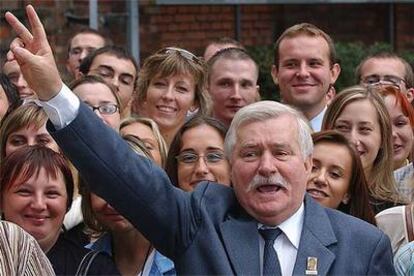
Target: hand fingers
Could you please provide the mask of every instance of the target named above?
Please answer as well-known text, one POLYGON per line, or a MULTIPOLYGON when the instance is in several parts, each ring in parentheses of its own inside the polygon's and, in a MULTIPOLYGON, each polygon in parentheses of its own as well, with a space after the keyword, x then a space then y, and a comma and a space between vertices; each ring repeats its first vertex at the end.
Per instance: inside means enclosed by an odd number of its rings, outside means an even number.
POLYGON ((33 33, 33 36, 37 39, 42 43, 46 41, 46 34, 43 26, 35 10, 32 5, 28 5, 26 8, 26 12, 30 23, 31 29, 33 33))
POLYGON ((10 12, 6 12, 5 16, 6 20, 11 26, 17 34, 24 42, 25 43, 29 44, 32 41, 33 37, 29 30, 11 13, 10 12))
POLYGON ((7 61, 11 61, 15 60, 15 57, 12 51, 10 49, 7 53, 6 58, 7 61))
MULTIPOLYGON (((22 39, 17 37, 18 38, 13 39, 13 40, 10 45, 10 49, 13 49, 17 47, 24 47, 24 43, 22 39)), ((13 52, 11 51, 13 50, 9 50, 6 57, 8 62, 9 61, 15 60, 15 57, 13 52)))
POLYGON ((10 48, 19 47, 24 47, 25 45, 22 39, 18 37, 14 39, 13 40, 10 45, 10 48))
POLYGON ((28 64, 33 63, 34 55, 24 48, 20 47, 15 47, 17 48, 12 49, 12 51, 18 63, 21 67, 25 65, 23 64, 30 63, 28 64))

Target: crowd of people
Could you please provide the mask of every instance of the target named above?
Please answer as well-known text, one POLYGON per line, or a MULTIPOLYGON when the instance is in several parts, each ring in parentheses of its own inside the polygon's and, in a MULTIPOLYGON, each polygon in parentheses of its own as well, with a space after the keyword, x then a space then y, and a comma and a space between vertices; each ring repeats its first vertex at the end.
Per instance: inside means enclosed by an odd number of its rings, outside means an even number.
POLYGON ((0 232, 0 241, 12 247, 6 252, 0 251, 0 258, 11 261, 5 271, 22 271, 23 264, 13 268, 14 258, 29 253, 26 275, 50 274, 52 269, 58 275, 214 275, 218 274, 285 275, 305 274, 310 275, 408 275, 414 272, 414 233, 412 203, 414 196, 413 146, 414 142, 414 73, 409 63, 395 53, 383 52, 366 57, 355 70, 355 85, 337 92, 334 85, 341 71, 332 38, 316 26, 306 23, 297 24, 285 30, 275 43, 273 64, 270 73, 281 95, 281 103, 260 100, 259 67, 241 43, 229 38, 220 38, 207 44, 203 58, 173 45, 157 50, 142 62, 142 66, 124 49, 96 30, 85 29, 73 34, 68 43, 67 69, 73 79, 64 85, 43 26, 33 7, 28 5, 26 11, 30 27, 26 27, 9 11, 4 16, 16 35, 5 58, 0 77, 0 207, 3 220, 16 224, 29 234, 14 226, 4 227, 22 237, 22 241, 0 232), (27 248, 17 253, 15 246, 27 248))

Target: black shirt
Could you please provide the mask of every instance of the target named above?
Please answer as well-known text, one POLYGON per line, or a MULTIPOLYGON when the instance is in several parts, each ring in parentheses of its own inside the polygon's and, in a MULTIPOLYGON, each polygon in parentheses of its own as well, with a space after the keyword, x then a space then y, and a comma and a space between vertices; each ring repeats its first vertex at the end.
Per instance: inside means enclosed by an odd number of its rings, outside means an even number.
MULTIPOLYGON (((82 247, 77 244, 70 239, 66 238, 64 234, 61 234, 53 247, 49 251, 46 255, 49 259, 55 271, 56 275, 75 275, 81 262, 83 258, 90 250, 82 247)), ((107 254, 100 252, 93 261, 91 265, 87 275, 121 275, 112 260, 107 254)))

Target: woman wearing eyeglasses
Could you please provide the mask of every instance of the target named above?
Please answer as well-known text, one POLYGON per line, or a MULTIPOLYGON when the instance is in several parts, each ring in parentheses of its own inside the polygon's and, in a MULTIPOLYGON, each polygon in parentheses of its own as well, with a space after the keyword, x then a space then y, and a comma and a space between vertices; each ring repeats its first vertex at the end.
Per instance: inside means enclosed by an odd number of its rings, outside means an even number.
POLYGON ((114 88, 109 84, 106 83, 101 77, 90 75, 81 78, 72 83, 70 87, 75 94, 94 111, 96 115, 102 119, 104 123, 118 132, 119 130, 122 107, 120 103, 120 99, 114 88))
POLYGON ((225 185, 230 186, 230 167, 224 153, 224 140, 227 129, 217 120, 211 117, 195 116, 183 125, 183 127, 179 130, 171 144, 167 159, 166 170, 173 184, 178 187, 186 191, 192 191, 199 182, 204 181, 213 181, 225 185))
POLYGON ((146 59, 141 69, 138 77, 137 90, 138 95, 133 106, 133 112, 152 119, 158 124, 163 137, 168 145, 170 145, 179 128, 184 124, 187 114, 196 112, 200 114, 207 114, 209 104, 209 100, 206 88, 205 63, 191 53, 183 49, 178 48, 169 47, 160 50, 146 59))

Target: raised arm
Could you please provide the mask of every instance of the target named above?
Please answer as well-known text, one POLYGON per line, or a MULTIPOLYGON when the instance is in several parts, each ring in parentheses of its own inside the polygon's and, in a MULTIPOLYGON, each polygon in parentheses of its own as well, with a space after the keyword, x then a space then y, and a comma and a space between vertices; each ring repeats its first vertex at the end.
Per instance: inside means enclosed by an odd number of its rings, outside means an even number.
POLYGON ((31 27, 31 32, 10 12, 5 13, 5 18, 17 34, 17 38, 11 43, 10 50, 7 56, 7 60, 16 60, 20 66, 23 74, 29 85, 36 93, 40 100, 46 101, 52 98, 59 92, 62 87, 62 81, 59 74, 50 45, 49 45, 44 28, 37 14, 32 6, 28 5, 26 9, 27 16, 31 27))
MULTIPOLYGON (((48 128, 62 150, 75 166, 89 185, 92 191, 102 197, 128 219, 165 255, 173 259, 190 244, 193 235, 200 221, 199 206, 203 192, 192 196, 172 186, 166 173, 160 168, 148 160, 133 153, 119 135, 109 128, 89 109, 82 103, 74 112, 68 112, 75 116, 70 120, 65 120, 69 116, 62 116, 64 123, 56 130, 48 124, 48 128)), ((27 13, 31 27, 32 33, 11 13, 6 13, 6 19, 16 32, 18 36, 12 43, 8 58, 17 60, 28 83, 37 93, 49 117, 53 116, 53 112, 48 113, 45 106, 51 104, 57 113, 63 113, 69 106, 61 104, 54 106, 51 102, 55 103, 63 100, 66 104, 67 94, 73 95, 63 84, 58 72, 55 61, 42 24, 32 6, 27 6, 27 13)))

